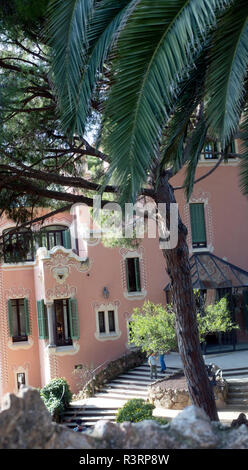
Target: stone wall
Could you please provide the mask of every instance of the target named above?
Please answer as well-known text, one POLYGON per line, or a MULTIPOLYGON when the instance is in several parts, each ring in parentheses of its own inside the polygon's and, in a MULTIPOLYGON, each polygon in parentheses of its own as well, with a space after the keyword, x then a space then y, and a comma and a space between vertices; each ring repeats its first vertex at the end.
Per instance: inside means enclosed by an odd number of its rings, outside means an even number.
POLYGON ((187 407, 175 418, 168 424, 163 426, 153 421, 145 421, 138 423, 115 423, 99 421, 92 431, 81 433, 74 432, 61 425, 52 422, 51 417, 40 397, 38 389, 22 388, 18 395, 9 394, 4 398, 3 409, 0 413, 0 449, 79 449, 83 450, 98 449, 223 449, 248 449, 248 429, 244 424, 236 429, 224 426, 219 423, 210 422, 204 411, 194 406, 187 407))
POLYGON ((143 363, 147 355, 139 350, 135 350, 117 359, 107 363, 105 367, 96 374, 94 378, 89 381, 83 389, 77 396, 76 399, 91 397, 95 393, 103 388, 107 382, 112 380, 121 374, 130 369, 134 368, 143 363))
MULTIPOLYGON (((159 380, 152 384, 148 386, 148 397, 149 401, 157 407, 168 409, 180 410, 192 404, 190 399, 186 382, 183 372, 177 372, 169 377, 159 380)), ((217 408, 220 409, 224 407, 226 403, 227 393, 227 383, 224 379, 214 387, 214 392, 216 403, 217 408)))

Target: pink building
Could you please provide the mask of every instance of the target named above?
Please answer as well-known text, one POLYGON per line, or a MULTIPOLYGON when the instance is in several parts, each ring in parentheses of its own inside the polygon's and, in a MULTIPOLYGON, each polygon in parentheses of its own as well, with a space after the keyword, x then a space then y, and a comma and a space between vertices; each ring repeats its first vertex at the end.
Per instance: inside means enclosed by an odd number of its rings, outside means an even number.
MULTIPOLYGON (((101 242, 100 235, 87 240, 78 235, 78 226, 82 221, 76 213, 61 213, 47 220, 42 227, 35 226, 32 234, 22 231, 16 236, 8 233, 9 229, 14 226, 13 222, 3 217, 0 222, 0 233, 4 234, 5 258, 0 266, 0 396, 10 391, 17 391, 21 383, 41 388, 54 377, 65 377, 69 383, 73 392, 77 391, 74 370, 82 364, 96 367, 106 361, 117 358, 131 349, 128 343, 129 325, 133 308, 142 306, 145 300, 165 304, 169 281, 163 256, 156 238, 145 237, 137 248, 106 248, 101 242), (26 248, 22 261, 19 254, 24 244, 26 248)), ((240 192, 238 178, 238 159, 232 157, 227 163, 223 163, 207 178, 197 183, 188 204, 185 199, 183 190, 177 190, 176 195, 181 216, 188 229, 188 241, 191 258, 193 283, 209 301, 215 301, 216 297, 229 294, 234 319, 240 323, 240 330, 233 335, 216 335, 208 339, 208 347, 244 347, 248 345, 248 317, 246 304, 248 280, 248 254, 246 247, 248 228, 248 202, 240 192)), ((211 169, 216 162, 213 150, 209 144, 198 166, 196 179, 211 169)), ((172 180, 174 188, 183 184, 183 170, 172 180)))

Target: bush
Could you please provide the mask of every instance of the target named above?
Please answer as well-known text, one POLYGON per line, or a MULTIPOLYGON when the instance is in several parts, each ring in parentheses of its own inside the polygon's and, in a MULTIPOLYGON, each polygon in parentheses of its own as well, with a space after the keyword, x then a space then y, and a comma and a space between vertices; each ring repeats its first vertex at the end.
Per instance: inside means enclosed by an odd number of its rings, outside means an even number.
POLYGON ((116 421, 120 423, 126 421, 135 422, 139 422, 139 421, 152 419, 152 412, 155 407, 153 404, 148 403, 143 399, 131 399, 121 408, 119 409, 116 417, 116 421))
POLYGON ((68 406, 72 398, 72 394, 68 384, 64 378, 57 378, 52 380, 44 387, 40 391, 41 397, 52 416, 55 421, 59 421, 64 411, 68 406))

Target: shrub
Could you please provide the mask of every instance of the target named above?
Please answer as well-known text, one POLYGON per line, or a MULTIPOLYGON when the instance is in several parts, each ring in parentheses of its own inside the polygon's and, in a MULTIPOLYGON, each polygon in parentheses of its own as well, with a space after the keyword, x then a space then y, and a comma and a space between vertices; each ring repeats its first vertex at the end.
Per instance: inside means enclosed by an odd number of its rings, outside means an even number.
POLYGON ((55 421, 59 421, 61 416, 66 408, 69 404, 72 398, 72 394, 68 384, 64 378, 57 378, 52 380, 44 387, 40 390, 40 394, 48 410, 52 416, 55 421))
POLYGON ((116 421, 120 423, 126 421, 134 422, 138 422, 143 420, 152 419, 152 412, 155 407, 153 404, 147 402, 143 399, 131 399, 121 408, 119 409, 116 417, 116 421))

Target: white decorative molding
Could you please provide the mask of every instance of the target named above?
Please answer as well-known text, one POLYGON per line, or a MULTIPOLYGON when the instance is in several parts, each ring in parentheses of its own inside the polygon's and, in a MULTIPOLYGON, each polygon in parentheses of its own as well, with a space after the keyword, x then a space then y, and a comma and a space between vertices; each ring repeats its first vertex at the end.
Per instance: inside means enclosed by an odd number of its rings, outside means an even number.
POLYGON ((123 292, 124 297, 128 300, 141 300, 145 299, 146 295, 147 295, 147 291, 144 289, 140 290, 142 291, 132 292, 128 292, 127 290, 123 292))
POLYGON ((51 301, 55 299, 66 298, 75 297, 76 295, 77 289, 75 286, 71 286, 67 284, 63 285, 57 285, 53 288, 51 288, 47 289, 45 295, 46 299, 44 300, 48 301, 51 301))
POLYGON ((100 341, 115 340, 119 339, 122 333, 120 329, 119 328, 118 309, 120 305, 120 303, 117 299, 116 301, 107 303, 99 303, 95 302, 93 305, 94 311, 95 309, 96 323, 96 327, 95 338, 100 341), (101 333, 99 329, 98 312, 100 311, 104 311, 105 319, 105 324, 106 332, 102 333, 101 333), (108 311, 111 311, 109 310, 114 311, 115 327, 115 332, 110 332, 109 330, 108 315, 108 311))
POLYGON ((58 246, 49 251, 45 248, 41 248, 37 250, 37 255, 44 263, 44 268, 52 270, 54 268, 61 268, 66 267, 70 270, 71 268, 75 268, 79 272, 87 272, 91 269, 92 261, 88 258, 81 258, 70 249, 67 249, 61 246, 58 246))
POLYGON ((17 374, 22 373, 26 374, 25 375, 25 385, 28 385, 29 383, 29 373, 30 365, 29 363, 25 363, 27 364, 16 366, 18 365, 14 365, 13 364, 12 369, 14 376, 14 380, 15 388, 14 392, 17 393, 18 391, 17 374))
POLYGON ((31 289, 29 289, 22 287, 11 287, 13 288, 5 289, 4 294, 5 292, 5 298, 8 299, 14 299, 29 298, 31 293, 31 289))
POLYGON ((14 351, 23 350, 27 350, 32 348, 34 343, 34 339, 29 336, 28 339, 28 341, 23 341, 13 342, 12 339, 9 339, 8 342, 8 348, 14 351))
POLYGON ((187 227, 188 231, 188 239, 189 253, 191 254, 195 252, 206 252, 204 251, 213 252, 214 250, 214 226, 213 221, 212 208, 210 203, 211 197, 210 193, 197 188, 193 193, 190 198, 189 203, 186 203, 185 199, 184 211, 184 215, 185 223, 187 227), (202 248, 198 248, 194 249, 192 246, 192 234, 191 230, 190 209, 190 203, 204 203, 205 222, 206 232, 207 246, 202 248))
POLYGON ((122 258, 121 261, 121 279, 124 297, 129 300, 142 300, 146 297, 147 293, 147 279, 145 266, 144 255, 144 248, 145 247, 141 246, 133 250, 126 248, 121 248, 120 253, 122 258), (126 267, 125 262, 126 258, 139 258, 140 272, 141 291, 133 292, 128 292, 126 274, 126 267))
POLYGON ((74 355, 78 353, 80 349, 80 345, 78 341, 73 341, 73 345, 67 346, 57 346, 55 352, 56 356, 63 356, 70 355, 74 355))

